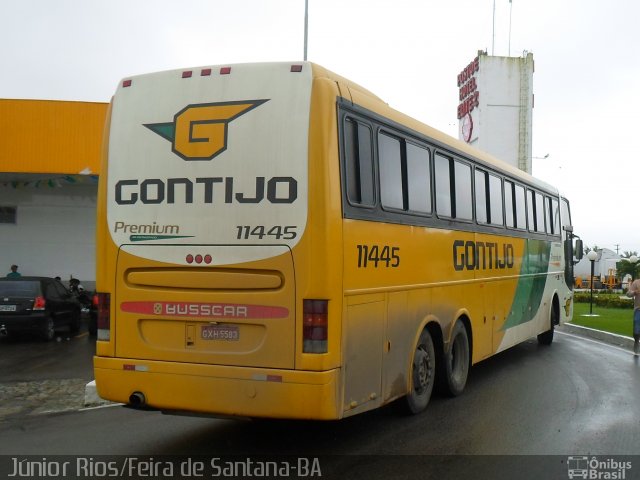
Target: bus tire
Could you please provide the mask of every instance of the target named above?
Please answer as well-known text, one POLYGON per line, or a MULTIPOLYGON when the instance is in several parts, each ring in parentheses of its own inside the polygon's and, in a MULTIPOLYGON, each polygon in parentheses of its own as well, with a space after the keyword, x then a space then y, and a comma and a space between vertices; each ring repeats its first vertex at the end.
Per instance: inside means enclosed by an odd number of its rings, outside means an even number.
POLYGON ((557 303, 554 298, 552 306, 550 318, 550 329, 542 333, 537 336, 538 343, 542 345, 551 345, 553 340, 554 334, 555 325, 559 323, 559 308, 557 303))
POLYGON ((444 367, 445 379, 444 386, 447 394, 451 396, 459 396, 463 391, 467 381, 470 363, 470 350, 469 339, 466 328, 463 322, 459 320, 454 327, 452 334, 450 347, 444 358, 444 367))
POLYGON ((428 330, 424 329, 420 336, 413 355, 410 372, 411 390, 405 397, 405 402, 407 411, 412 414, 417 414, 425 410, 429 402, 434 386, 436 363, 435 349, 432 338, 428 330))

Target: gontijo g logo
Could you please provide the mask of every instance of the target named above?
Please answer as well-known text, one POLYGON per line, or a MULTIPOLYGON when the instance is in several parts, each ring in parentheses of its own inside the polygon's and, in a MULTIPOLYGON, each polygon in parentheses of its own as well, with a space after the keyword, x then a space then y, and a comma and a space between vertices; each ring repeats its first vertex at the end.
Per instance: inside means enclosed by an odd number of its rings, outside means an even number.
POLYGON ((155 133, 172 142, 172 151, 186 161, 201 160, 210 160, 226 150, 228 123, 269 100, 258 100, 236 101, 189 105, 176 114, 173 122, 149 124, 143 125, 155 133))

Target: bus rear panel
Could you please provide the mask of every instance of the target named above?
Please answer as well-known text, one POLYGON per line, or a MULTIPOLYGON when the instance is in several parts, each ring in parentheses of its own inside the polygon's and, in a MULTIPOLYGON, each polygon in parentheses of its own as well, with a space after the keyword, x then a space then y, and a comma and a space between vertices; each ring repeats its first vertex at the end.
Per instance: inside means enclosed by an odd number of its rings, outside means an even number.
POLYGON ((116 92, 110 110, 107 151, 101 179, 98 236, 99 267, 98 286, 102 299, 95 370, 99 396, 111 400, 165 410, 249 416, 337 418, 338 378, 337 361, 328 360, 328 310, 340 308, 339 302, 331 302, 323 279, 296 284, 296 263, 306 262, 304 238, 308 236, 308 153, 312 79, 311 64, 249 64, 165 72, 124 79, 116 92), (296 296, 301 289, 307 290, 304 298, 296 296))

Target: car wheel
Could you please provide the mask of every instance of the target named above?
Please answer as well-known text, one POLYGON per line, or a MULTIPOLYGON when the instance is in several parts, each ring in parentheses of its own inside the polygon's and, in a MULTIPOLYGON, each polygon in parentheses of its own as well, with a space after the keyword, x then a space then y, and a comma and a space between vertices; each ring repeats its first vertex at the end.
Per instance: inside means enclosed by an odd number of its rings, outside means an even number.
POLYGON ((44 328, 42 332, 42 336, 43 340, 48 341, 52 341, 55 336, 54 323, 52 318, 48 317, 44 328))

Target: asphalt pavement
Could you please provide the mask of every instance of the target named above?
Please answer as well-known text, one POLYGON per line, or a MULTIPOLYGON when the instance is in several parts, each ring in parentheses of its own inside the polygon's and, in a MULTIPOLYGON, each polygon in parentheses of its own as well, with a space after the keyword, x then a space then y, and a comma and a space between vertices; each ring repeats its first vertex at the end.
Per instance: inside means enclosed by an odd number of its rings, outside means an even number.
MULTIPOLYGON (((80 333, 74 336, 61 332, 53 342, 45 342, 35 339, 0 340, 0 423, 13 417, 72 411, 105 403, 96 398, 91 388, 87 389, 87 385, 93 380, 93 356, 95 352, 95 337, 90 337, 84 328, 80 333)), ((625 349, 632 349, 633 339, 570 324, 559 327, 560 331, 618 346, 625 349)))
POLYGON ((77 410, 85 406, 85 385, 93 379, 93 356, 95 352, 95 338, 88 335, 85 328, 74 336, 66 332, 59 332, 54 341, 48 342, 33 338, 0 339, 0 422, 15 416, 30 416, 51 413, 77 410))
MULTIPOLYGON (((112 461, 124 469, 149 459, 176 461, 182 466, 198 460, 207 463, 244 459, 251 463, 265 458, 283 462, 290 458, 318 459, 324 479, 447 479, 451 478, 522 479, 575 479, 575 462, 588 462, 588 478, 640 479, 640 419, 640 361, 614 337, 608 338, 614 345, 585 337, 590 332, 570 333, 566 327, 559 331, 552 347, 540 346, 534 337, 473 367, 464 395, 454 398, 436 394, 423 414, 405 417, 392 405, 334 422, 286 421, 250 421, 165 415, 155 411, 140 411, 127 408, 101 408, 45 415, 35 409, 13 414, 0 423, 0 477, 4 478, 17 462, 32 460, 84 462, 112 461)), ((19 345, 0 342, 0 360, 9 384, 43 382, 43 375, 61 383, 65 372, 71 377, 91 376, 89 354, 93 340, 80 336, 49 344, 26 343, 21 346, 34 358, 26 362, 22 374, 17 369, 17 359, 9 370, 5 347, 13 348, 19 345), (66 365, 64 369, 52 369, 48 376, 41 367, 54 364, 66 365)), ((177 478, 174 474, 143 478, 177 478)), ((105 478, 93 474, 74 478, 105 478)), ((49 393, 50 385, 41 383, 42 390, 49 393)), ((75 400, 63 408, 78 408, 75 400)), ((118 478, 133 478, 122 473, 118 478)))

